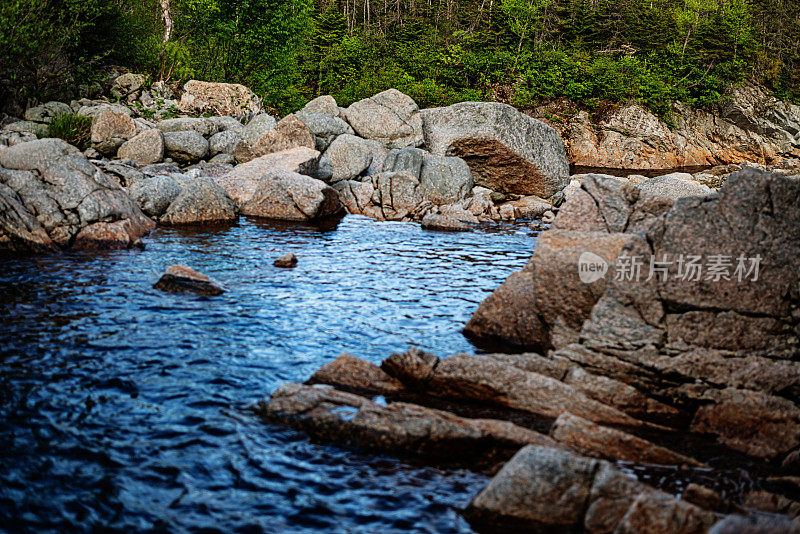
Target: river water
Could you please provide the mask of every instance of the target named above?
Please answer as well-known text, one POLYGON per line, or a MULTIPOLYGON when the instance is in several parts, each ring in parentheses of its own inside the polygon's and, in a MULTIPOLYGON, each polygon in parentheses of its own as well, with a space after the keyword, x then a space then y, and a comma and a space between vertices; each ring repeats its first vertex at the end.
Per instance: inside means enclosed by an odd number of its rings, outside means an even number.
POLYGON ((455 467, 428 467, 417 461, 310 442, 304 434, 260 421, 246 408, 287 381, 302 381, 344 351, 377 363, 390 354, 414 345, 441 355, 475 350, 459 332, 475 308, 506 276, 525 265, 536 241, 527 227, 495 226, 458 234, 426 232, 413 223, 380 222, 349 215, 330 228, 242 220, 237 226, 199 231, 160 228, 147 238, 145 251, 121 251, 0 260, 0 530, 228 532, 470 532, 470 527, 457 513, 488 480, 486 476, 455 467), (172 263, 185 263, 221 282, 228 290, 220 297, 166 294, 151 288, 162 271, 172 263), (301 261, 293 271, 273 268, 272 259, 293 251, 301 261))

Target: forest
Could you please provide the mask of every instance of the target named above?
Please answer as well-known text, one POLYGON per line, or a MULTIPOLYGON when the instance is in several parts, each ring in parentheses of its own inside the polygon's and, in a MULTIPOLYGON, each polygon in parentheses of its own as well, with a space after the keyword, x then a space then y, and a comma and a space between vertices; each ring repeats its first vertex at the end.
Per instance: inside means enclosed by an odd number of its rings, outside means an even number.
POLYGON ((102 77, 104 66, 117 65, 176 83, 190 78, 241 83, 255 90, 276 113, 293 111, 318 94, 332 94, 343 106, 392 86, 410 95, 423 107, 469 100, 495 100, 526 108, 561 99, 591 109, 608 104, 637 101, 660 115, 667 114, 672 99, 703 108, 720 101, 730 85, 748 79, 765 85, 783 98, 800 99, 800 2, 793 0, 100 0, 5 0, 0 6, 0 109, 19 109, 36 102, 85 95, 102 77))

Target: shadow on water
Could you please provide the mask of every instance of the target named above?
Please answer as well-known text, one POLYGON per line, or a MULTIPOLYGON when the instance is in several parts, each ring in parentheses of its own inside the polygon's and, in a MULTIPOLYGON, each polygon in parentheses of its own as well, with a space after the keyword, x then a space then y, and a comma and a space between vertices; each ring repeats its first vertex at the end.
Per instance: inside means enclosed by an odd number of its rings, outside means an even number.
POLYGON ((457 512, 486 483, 486 475, 446 466, 426 467, 417 462, 313 443, 300 433, 263 423, 245 409, 286 381, 302 381, 343 351, 377 362, 412 345, 442 355, 476 350, 460 333, 474 309, 505 277, 524 266, 536 241, 527 227, 495 226, 460 234, 425 232, 412 223, 381 222, 350 216, 323 227, 242 219, 238 224, 208 229, 160 228, 147 238, 145 250, 0 259, 0 451, 0 521, 4 528, 43 530, 197 530, 211 527, 225 531, 360 532, 390 531, 469 532, 470 528, 457 512), (167 294, 151 288, 166 266, 184 263, 220 281, 228 291, 218 298, 167 294), (275 269, 273 259, 291 251, 301 260, 295 270, 275 269))

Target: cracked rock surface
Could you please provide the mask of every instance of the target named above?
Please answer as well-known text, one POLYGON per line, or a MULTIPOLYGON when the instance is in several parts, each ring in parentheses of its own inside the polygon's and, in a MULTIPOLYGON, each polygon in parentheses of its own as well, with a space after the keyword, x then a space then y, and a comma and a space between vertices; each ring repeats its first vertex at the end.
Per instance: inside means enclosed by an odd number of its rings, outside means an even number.
POLYGON ((77 149, 58 139, 45 139, 20 144, 0 150, 0 250, 27 251, 37 252, 69 248, 127 248, 139 245, 141 238, 154 228, 154 224, 127 195, 123 190, 83 156, 77 149))

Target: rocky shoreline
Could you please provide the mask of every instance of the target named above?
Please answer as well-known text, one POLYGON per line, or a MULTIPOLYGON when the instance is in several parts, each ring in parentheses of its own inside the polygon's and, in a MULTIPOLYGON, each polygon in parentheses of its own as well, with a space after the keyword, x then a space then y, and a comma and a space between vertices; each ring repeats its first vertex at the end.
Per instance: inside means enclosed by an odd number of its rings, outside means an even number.
MULTIPOLYGON (((0 125, 0 180, 3 208, 0 220, 0 249, 20 251, 137 246, 153 225, 205 225, 235 222, 240 215, 300 221, 318 221, 351 213, 382 220, 416 220, 428 229, 462 231, 479 222, 533 220, 535 231, 547 227, 568 195, 577 190, 588 175, 569 175, 569 163, 643 166, 643 161, 656 161, 650 152, 630 149, 640 160, 584 158, 568 135, 504 104, 468 101, 448 107, 420 110, 413 100, 393 88, 342 109, 331 96, 318 97, 297 112, 279 120, 264 112, 262 102, 248 89, 239 85, 190 81, 183 86, 180 97, 163 81, 147 86, 144 76, 128 73, 111 81, 108 99, 48 103, 28 109, 23 119, 5 118, 0 125), (84 152, 56 139, 39 139, 52 120, 71 114, 91 120, 90 145, 84 152), (70 197, 84 187, 94 207, 83 209, 88 199, 70 197)), ((800 124, 800 112, 789 104, 770 104, 773 113, 760 122, 752 116, 767 105, 768 96, 746 91, 733 100, 728 115, 742 116, 783 143, 780 154, 791 156, 800 146, 793 124, 800 124)), ((625 181, 673 199, 715 191, 732 172, 754 163, 720 165, 695 174, 675 173, 652 178, 631 174, 625 181)), ((740 161, 753 153, 731 149, 730 157, 674 162, 669 165, 740 161)), ((780 161, 780 173, 795 174, 797 159, 772 157, 754 160, 773 163, 780 161)), ((649 128, 637 142, 653 144, 660 131, 649 128)), ((750 135, 752 142, 767 142, 750 135)))
MULTIPOLYGON (((146 88, 143 79, 126 73, 115 80, 111 90, 121 101, 51 103, 27 110, 24 121, 4 121, 0 140, 0 251, 50 253, 69 248, 136 248, 156 225, 209 225, 234 222, 240 215, 294 221, 320 221, 352 213, 382 220, 413 220, 432 230, 467 230, 479 222, 529 220, 539 234, 532 259, 483 302, 464 329, 479 344, 506 347, 507 353, 439 357, 413 349, 387 357, 380 366, 343 354, 320 369, 305 384, 287 383, 252 409, 263 418, 303 430, 316 439, 394 453, 458 462, 497 474, 463 512, 478 530, 609 532, 800 532, 800 180, 794 167, 800 132, 791 133, 800 110, 774 105, 746 138, 771 154, 755 164, 735 161, 753 155, 728 143, 729 152, 690 160, 694 164, 728 163, 699 173, 617 177, 598 174, 568 175, 577 145, 546 124, 502 104, 474 102, 421 111, 410 97, 392 89, 341 109, 330 96, 318 97, 296 113, 276 121, 247 87, 191 81, 179 99, 165 84, 146 88), (65 112, 92 118, 90 147, 83 151, 59 139, 36 139, 37 128, 65 112), (732 467, 746 473, 751 483, 733 490, 704 484, 701 475, 732 467), (659 477, 634 476, 663 468, 685 474, 679 487, 659 477), (187 117, 168 117, 176 108, 187 117)), ((168 291, 223 292, 212 280, 186 266, 173 266, 156 285, 168 291)), ((651 134, 681 150, 674 133, 648 132, 637 141, 654 148, 651 134)), ((617 145, 644 160, 673 162, 625 143, 617 145)), ((581 160, 594 163, 642 164, 602 148, 614 157, 581 160)))
POLYGON ((463 512, 478 530, 494 531, 499 526, 518 531, 645 532, 797 532, 800 528, 800 387, 800 288, 798 281, 800 179, 751 169, 732 174, 717 194, 671 199, 611 177, 589 176, 568 198, 550 229, 541 234, 529 265, 508 279, 479 308, 465 329, 471 336, 539 352, 475 355, 461 354, 442 359, 415 350, 390 356, 379 367, 345 354, 316 372, 305 385, 287 384, 254 409, 265 418, 302 429, 315 438, 391 452, 422 454, 433 459, 451 456, 454 449, 471 468, 503 461, 512 451, 519 450, 463 512), (675 258, 690 257, 760 258, 759 272, 737 273, 733 262, 726 274, 683 277, 675 258), (749 485, 733 491, 694 482, 692 473, 711 472, 729 467, 748 472, 749 485), (625 469, 629 466, 671 466, 686 473, 681 488, 665 487, 664 477, 644 483, 625 469), (630 258, 647 256, 668 263, 658 275, 630 280, 620 276, 630 258), (581 281, 581 255, 591 253, 612 274, 581 281))

